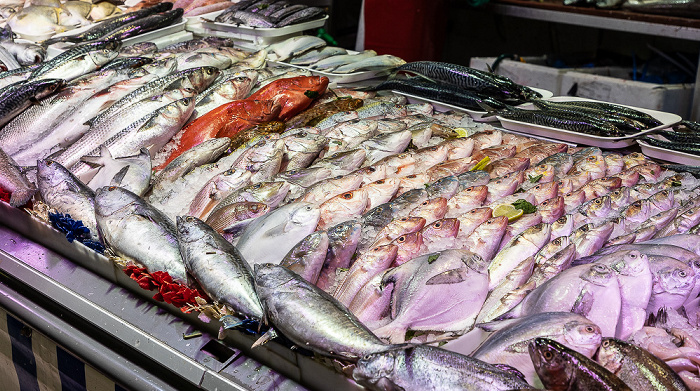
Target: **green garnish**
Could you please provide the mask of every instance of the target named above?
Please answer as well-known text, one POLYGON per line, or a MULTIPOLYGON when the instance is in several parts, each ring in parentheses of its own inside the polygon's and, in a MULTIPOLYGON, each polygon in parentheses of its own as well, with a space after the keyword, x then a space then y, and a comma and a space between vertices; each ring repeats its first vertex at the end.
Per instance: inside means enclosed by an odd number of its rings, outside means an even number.
POLYGON ((432 263, 439 258, 439 254, 433 254, 428 257, 428 263, 430 264, 432 263))
POLYGON ((304 92, 304 95, 312 99, 315 99, 319 97, 321 95, 316 91, 308 90, 304 92))
POLYGON ((671 181, 670 186, 673 187, 678 187, 682 186, 682 185, 681 181, 679 181, 673 180, 675 181, 671 181))
POLYGON ((536 207, 526 200, 522 199, 519 199, 512 203, 512 205, 517 209, 523 210, 523 213, 526 214, 534 213, 536 211, 536 207))
POLYGON ((539 181, 543 176, 543 174, 541 174, 534 176, 528 175, 528 178, 531 183, 535 183, 539 182, 539 181))

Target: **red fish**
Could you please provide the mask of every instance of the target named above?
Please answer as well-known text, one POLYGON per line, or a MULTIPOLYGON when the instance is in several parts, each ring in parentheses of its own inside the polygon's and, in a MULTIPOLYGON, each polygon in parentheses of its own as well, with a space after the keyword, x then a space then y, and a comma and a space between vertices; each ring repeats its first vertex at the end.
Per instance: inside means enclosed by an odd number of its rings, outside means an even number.
POLYGON ((285 121, 309 107, 314 100, 325 92, 329 82, 328 77, 304 76, 279 79, 265 86, 250 96, 248 99, 267 100, 273 100, 283 106, 278 119, 285 121))

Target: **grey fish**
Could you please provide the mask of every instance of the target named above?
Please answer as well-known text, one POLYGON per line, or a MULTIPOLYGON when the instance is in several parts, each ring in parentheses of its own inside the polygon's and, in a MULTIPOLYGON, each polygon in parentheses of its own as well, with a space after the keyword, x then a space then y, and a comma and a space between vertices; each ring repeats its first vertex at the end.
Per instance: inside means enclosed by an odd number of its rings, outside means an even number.
POLYGON ((0 90, 0 126, 3 126, 31 105, 32 101, 36 101, 46 97, 64 86, 65 82, 61 79, 45 79, 41 80, 37 80, 17 83, 6 87, 0 90))
POLYGON ((537 338, 529 344, 530 356, 535 366, 538 375, 546 389, 554 387, 569 390, 589 390, 632 391, 622 380, 594 361, 575 351, 555 341, 545 338, 537 338))
POLYGON ((11 192, 10 205, 14 207, 19 207, 27 203, 37 191, 36 187, 29 181, 15 161, 0 148, 0 187, 6 191, 11 192))
POLYGON ((604 338, 597 356, 597 362, 620 378, 624 382, 634 391, 651 390, 685 391, 690 390, 672 368, 662 360, 641 347, 613 338, 604 338))
POLYGON ((366 71, 372 71, 392 69, 406 63, 403 59, 392 55, 377 55, 379 56, 374 56, 345 65, 340 66, 334 69, 333 72, 342 74, 366 71))
POLYGON ((133 56, 146 56, 154 54, 158 52, 158 48, 156 44, 152 42, 140 42, 125 46, 120 49, 119 57, 120 56, 128 57, 133 56))
POLYGON ((345 269, 350 267, 351 260, 357 248, 360 239, 362 226, 360 222, 356 220, 350 220, 332 227, 327 230, 327 234, 329 239, 328 249, 325 260, 315 284, 321 289, 327 292, 337 285, 336 276, 336 271, 341 268, 345 269))
POLYGON ((301 54, 313 49, 322 47, 326 45, 326 43, 323 39, 313 36, 303 35, 290 38, 286 40, 270 45, 267 49, 270 54, 275 53, 277 61, 284 61, 290 58, 301 54))
POLYGON ((133 193, 118 187, 104 187, 97 190, 95 194, 95 213, 97 220, 97 224, 105 242, 119 255, 136 261, 146 266, 149 272, 160 271, 165 271, 172 277, 173 281, 187 284, 187 280, 185 266, 177 244, 177 232, 175 224, 161 212, 133 193))
POLYGON ((262 307, 255 291, 255 284, 252 269, 237 249, 209 226, 197 218, 190 216, 185 217, 177 216, 178 242, 187 272, 192 275, 209 297, 220 303, 225 304, 237 313, 247 317, 259 320, 263 317, 262 307))
POLYGON ((367 156, 365 163, 365 165, 370 165, 388 156, 404 151, 411 141, 412 137, 411 131, 406 130, 389 133, 383 133, 361 143, 360 147, 366 150, 367 156))
POLYGON ((110 61, 116 57, 121 46, 121 41, 98 41, 78 45, 41 64, 29 77, 29 80, 60 78, 66 80, 71 80, 97 69, 110 61))
POLYGON ((310 68, 320 70, 318 71, 330 72, 334 69, 340 66, 365 59, 377 55, 376 51, 370 50, 366 50, 358 54, 351 54, 332 56, 321 60, 311 65, 310 68))
POLYGON ((519 370, 530 384, 540 387, 541 383, 535 371, 535 367, 529 357, 528 346, 534 338, 541 337, 552 339, 580 353, 589 358, 593 357, 601 342, 601 332, 599 327, 594 323, 580 315, 567 312, 545 312, 512 320, 492 322, 476 326, 488 331, 492 332, 471 355, 471 357, 493 364, 501 363, 509 365, 519 370))
POLYGON ((352 375, 356 381, 372 390, 424 390, 428 391, 449 390, 463 390, 467 391, 528 389, 529 385, 519 374, 515 374, 512 370, 505 370, 501 367, 489 364, 479 360, 450 351, 426 345, 406 345, 381 353, 370 354, 358 361, 352 375))
POLYGON ((289 60, 289 64, 300 65, 309 65, 329 57, 337 55, 343 55, 347 54, 347 50, 339 47, 329 46, 322 47, 324 48, 310 50, 303 54, 294 57, 289 60))
POLYGON ((289 183, 281 181, 263 182, 250 185, 227 196, 213 207, 210 215, 212 215, 222 208, 234 203, 246 201, 257 202, 262 202, 266 204, 271 208, 275 208, 288 194, 290 187, 289 183))
POLYGON ((245 229, 237 243, 237 247, 246 260, 251 264, 258 264, 272 262, 280 262, 289 251, 300 241, 315 230, 320 217, 320 212, 317 206, 306 203, 293 203, 281 207, 259 218, 245 229))
POLYGON ((279 265, 286 267, 300 276, 312 284, 316 284, 320 272, 321 272, 329 245, 329 237, 325 230, 312 233, 302 240, 285 256, 279 265))
POLYGON ((19 65, 25 66, 40 63, 44 61, 46 57, 46 50, 41 46, 35 44, 4 41, 0 45, 9 51, 16 58, 19 65))
POLYGON ((100 39, 114 41, 120 41, 141 34, 156 30, 170 25, 181 19, 184 12, 181 8, 175 9, 151 15, 131 21, 131 22, 124 24, 101 36, 100 39))
POLYGON ((56 162, 51 160, 39 160, 37 163, 37 184, 41 195, 43 199, 50 207, 55 209, 62 213, 69 214, 75 220, 82 220, 84 226, 90 229, 91 239, 100 241, 100 236, 95 216, 95 193, 65 168, 56 162))
POLYGON ((0 44, 0 69, 3 69, 7 71, 12 71, 17 70, 22 68, 21 64, 17 60, 12 53, 0 44))
POLYGON ((317 16, 325 14, 324 9, 319 7, 307 7, 285 17, 275 24, 276 29, 294 24, 300 23, 319 18, 317 16))
POLYGON ((229 13, 225 12, 219 15, 214 20, 219 23, 223 23, 240 25, 242 24, 250 27, 267 28, 271 28, 276 25, 267 17, 263 15, 246 11, 234 11, 229 13))
POLYGON ((101 68, 104 69, 120 69, 137 68, 154 62, 153 58, 145 57, 120 57, 112 60, 101 68))
POLYGON ((331 296, 286 268, 268 263, 269 264, 255 265, 255 275, 256 289, 263 307, 266 319, 273 327, 299 346, 322 355, 354 361, 368 354, 386 350, 388 346, 384 344, 351 313, 331 296))

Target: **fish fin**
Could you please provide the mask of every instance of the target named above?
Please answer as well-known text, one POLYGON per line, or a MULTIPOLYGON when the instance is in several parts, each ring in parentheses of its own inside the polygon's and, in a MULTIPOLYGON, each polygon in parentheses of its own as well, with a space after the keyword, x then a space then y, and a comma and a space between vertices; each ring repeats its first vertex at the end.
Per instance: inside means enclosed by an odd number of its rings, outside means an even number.
POLYGON ((93 168, 102 167, 104 166, 103 159, 99 156, 84 156, 80 158, 80 161, 88 165, 93 168))
POLYGON ((121 184, 130 167, 128 164, 127 166, 123 167, 120 171, 115 174, 110 183, 111 186, 121 186, 121 184))
POLYGON ((490 332, 497 331, 508 327, 518 321, 517 319, 506 319, 504 320, 487 322, 474 325, 477 327, 485 331, 490 332))
POLYGON ((594 296, 587 291, 586 290, 582 290, 576 300, 572 307, 570 312, 576 313, 585 317, 586 317, 592 308, 594 296))
POLYGON ((273 328, 271 328, 259 338, 255 341, 251 347, 251 349, 261 346, 265 344, 278 336, 276 332, 273 328))
POLYGON ((385 377, 381 377, 374 385, 374 388, 381 391, 405 391, 405 389, 393 383, 392 381, 385 377))
POLYGON ((144 148, 141 148, 138 155, 136 155, 140 158, 144 158, 146 154, 147 155, 149 160, 151 159, 150 152, 148 148, 142 147, 144 148))
POLYGON ((466 268, 460 268, 458 269, 453 269, 436 275, 430 278, 426 283, 426 285, 456 284, 465 281, 467 277, 467 273, 466 268))
POLYGON ((36 189, 18 189, 13 191, 10 197, 10 205, 13 207, 20 207, 28 203, 29 201, 37 191, 36 189))

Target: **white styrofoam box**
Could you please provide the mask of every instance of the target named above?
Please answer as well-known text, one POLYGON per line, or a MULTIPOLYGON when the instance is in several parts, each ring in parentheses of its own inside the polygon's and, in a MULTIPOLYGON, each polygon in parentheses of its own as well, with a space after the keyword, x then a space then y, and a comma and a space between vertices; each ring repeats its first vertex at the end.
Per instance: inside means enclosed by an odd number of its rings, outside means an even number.
MULTIPOLYGON (((497 68, 495 73, 509 78, 515 82, 522 85, 544 89, 553 92, 555 96, 560 94, 562 75, 567 71, 564 69, 560 69, 547 66, 544 57, 523 57, 524 62, 509 60, 508 59, 501 61, 497 68)), ((481 70, 488 70, 488 66, 492 65, 496 59, 495 57, 473 57, 470 62, 470 67, 481 70)))
POLYGON ((565 96, 576 83, 577 86, 575 96, 634 106, 677 114, 684 118, 690 118, 691 105, 694 89, 694 84, 658 84, 629 80, 629 68, 609 67, 591 68, 571 70, 562 75, 560 94, 565 96))

